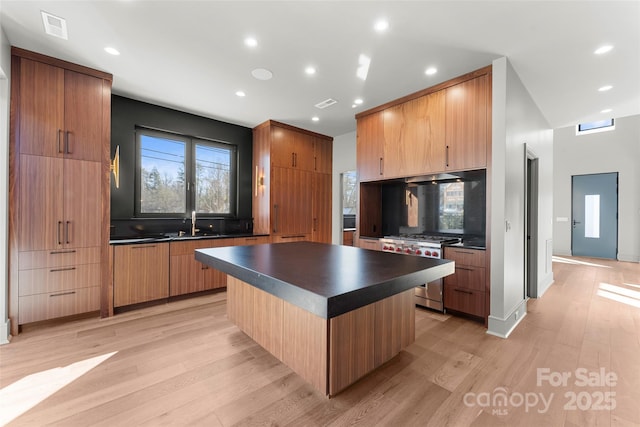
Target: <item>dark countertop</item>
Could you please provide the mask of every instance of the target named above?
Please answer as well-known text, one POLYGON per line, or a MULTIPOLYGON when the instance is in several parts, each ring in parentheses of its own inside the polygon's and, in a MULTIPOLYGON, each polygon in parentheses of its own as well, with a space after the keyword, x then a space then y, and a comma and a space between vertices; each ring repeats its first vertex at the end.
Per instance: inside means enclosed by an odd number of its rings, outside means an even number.
POLYGON ((215 239, 239 238, 248 237, 254 237, 269 236, 264 234, 254 234, 250 233, 236 234, 205 234, 193 236, 187 234, 180 236, 176 233, 168 233, 162 236, 152 237, 138 237, 117 239, 113 239, 108 242, 112 245, 123 245, 140 244, 166 242, 192 240, 215 239))
POLYGON ((407 290, 455 272, 454 261, 409 256, 362 249, 354 247, 307 242, 286 243, 201 249, 195 250, 195 259, 239 279, 323 318, 331 318, 407 290))

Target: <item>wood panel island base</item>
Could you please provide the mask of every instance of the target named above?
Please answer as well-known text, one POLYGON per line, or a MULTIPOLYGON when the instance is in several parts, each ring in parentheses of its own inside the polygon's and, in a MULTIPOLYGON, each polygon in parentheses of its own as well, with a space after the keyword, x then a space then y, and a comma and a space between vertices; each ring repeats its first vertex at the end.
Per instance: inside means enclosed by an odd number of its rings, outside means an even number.
POLYGON ((227 295, 228 317, 245 333, 325 395, 333 396, 390 359, 415 340, 415 323, 414 286, 454 273, 454 265, 452 261, 412 257, 342 246, 305 242, 245 246, 196 250, 196 259, 228 274, 227 295))

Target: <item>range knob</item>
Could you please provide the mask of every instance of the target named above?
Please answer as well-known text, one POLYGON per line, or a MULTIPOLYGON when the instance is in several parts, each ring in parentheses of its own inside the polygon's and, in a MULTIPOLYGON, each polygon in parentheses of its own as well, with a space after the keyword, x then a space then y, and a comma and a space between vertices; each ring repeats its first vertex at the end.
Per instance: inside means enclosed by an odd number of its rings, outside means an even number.
POLYGON ((411 254, 412 252, 413 251, 409 248, 407 248, 406 250, 405 248, 405 253, 407 254, 411 254))
POLYGON ((415 252, 416 255, 422 255, 422 251, 419 249, 418 248, 415 252))
POLYGON ((429 251, 425 250, 424 255, 426 256, 430 256, 433 254, 429 251))
POLYGON ((382 250, 388 250, 388 248, 385 244, 382 248, 382 250))
POLYGON ((402 248, 399 247, 394 251, 398 252, 402 252, 402 248))

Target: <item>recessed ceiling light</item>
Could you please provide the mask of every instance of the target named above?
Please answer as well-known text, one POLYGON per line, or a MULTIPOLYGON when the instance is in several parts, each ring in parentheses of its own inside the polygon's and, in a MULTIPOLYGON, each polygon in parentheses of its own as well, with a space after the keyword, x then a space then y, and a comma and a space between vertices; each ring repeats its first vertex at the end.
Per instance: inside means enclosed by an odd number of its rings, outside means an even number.
POLYGON ((358 106, 356 104, 352 104, 352 108, 356 108, 358 106))
POLYGON ((266 69, 262 68, 256 68, 258 69, 254 69, 251 73, 253 77, 259 80, 269 80, 273 77, 273 73, 270 71, 266 69))
POLYGON ((309 75, 312 75, 316 73, 316 68, 313 67, 313 66, 309 66, 305 68, 305 73, 309 75))
POLYGON ((426 69, 425 72, 426 75, 433 75, 437 73, 437 68, 433 67, 430 67, 426 69))
POLYGON ((245 45, 249 47, 256 47, 258 43, 256 39, 252 37, 246 37, 244 41, 245 45))
POLYGON ((601 109, 601 113, 608 113, 612 111, 612 109, 611 108, 607 108, 602 110, 601 109))
POLYGON ((315 116, 313 118, 312 116, 312 121, 317 122, 319 121, 319 117, 315 116))
POLYGON ((383 32, 387 30, 389 27, 389 22, 383 19, 379 19, 374 25, 374 27, 375 31, 379 32, 383 32))
POLYGON ((359 105, 361 105, 363 102, 364 101, 360 98, 358 98, 354 100, 354 104, 359 105))
POLYGON ((597 90, 601 92, 607 91, 613 88, 612 87, 611 85, 606 85, 601 87, 597 90))
POLYGON ((358 61, 359 65, 356 73, 357 77, 363 80, 366 80, 371 60, 369 57, 363 54, 360 54, 358 61))
POLYGON ((246 95, 244 91, 238 90, 235 94, 239 97, 245 97, 246 95))
POLYGON ((116 49, 112 47, 105 47, 104 50, 108 53, 112 55, 120 55, 120 52, 116 49))
POLYGON ((604 45, 593 51, 595 52, 593 53, 598 55, 606 53, 612 50, 614 46, 610 45, 604 45))

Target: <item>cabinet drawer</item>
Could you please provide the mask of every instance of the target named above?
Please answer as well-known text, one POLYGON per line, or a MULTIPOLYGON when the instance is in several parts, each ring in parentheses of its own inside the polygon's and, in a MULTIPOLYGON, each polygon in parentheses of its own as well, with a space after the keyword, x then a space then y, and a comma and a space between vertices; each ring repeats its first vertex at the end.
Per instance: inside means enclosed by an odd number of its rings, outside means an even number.
POLYGON ((270 243, 271 240, 270 236, 255 236, 253 237, 247 237, 235 238, 233 244, 236 246, 263 244, 270 243))
POLYGON ((19 297, 19 324, 27 323, 99 310, 100 308, 100 286, 81 288, 72 290, 19 297))
POLYGON ((172 242, 170 244, 170 256, 189 255, 194 255, 194 251, 197 249, 229 246, 233 245, 234 239, 197 239, 193 240, 189 240, 172 242))
POLYGON ((358 241, 358 247, 365 249, 376 250, 380 251, 381 249, 381 245, 379 241, 380 240, 374 239, 359 238, 358 241))
POLYGON ((37 268, 51 268, 96 263, 100 263, 100 247, 88 247, 84 248, 35 251, 19 252, 19 270, 27 270, 37 268))
POLYGON ((19 297, 30 295, 45 293, 53 293, 62 291, 95 286, 99 286, 100 282, 100 264, 80 264, 82 265, 37 269, 19 271, 19 297))
POLYGON ((449 286, 445 284, 444 295, 444 304, 445 308, 480 317, 484 317, 485 313, 484 307, 485 305, 485 292, 466 289, 453 286, 449 286))
POLYGON ((455 273, 444 278, 445 285, 452 286, 480 291, 485 291, 485 268, 462 265, 455 264, 455 273))
POLYGON ((485 267, 485 251, 481 250, 475 250, 471 249, 459 248, 445 247, 444 258, 455 261, 456 264, 480 267, 485 267))
POLYGON ((310 235, 306 234, 295 234, 293 235, 273 235, 272 238, 272 243, 283 243, 288 242, 305 241, 309 241, 310 239, 310 235))

